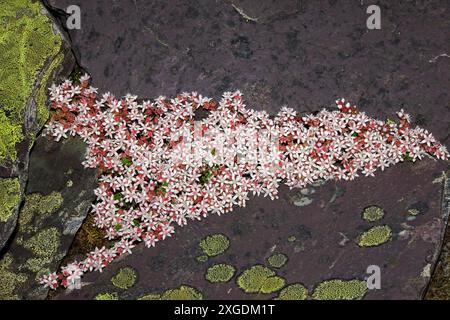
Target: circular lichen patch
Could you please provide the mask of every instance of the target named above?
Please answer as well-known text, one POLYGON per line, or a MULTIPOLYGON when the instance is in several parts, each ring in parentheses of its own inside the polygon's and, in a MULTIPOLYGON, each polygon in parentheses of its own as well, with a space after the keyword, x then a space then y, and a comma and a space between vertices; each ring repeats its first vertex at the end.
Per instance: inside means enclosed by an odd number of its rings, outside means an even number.
POLYGON ((137 278, 137 274, 135 270, 133 268, 129 267, 124 267, 119 270, 117 274, 113 277, 112 277, 111 281, 113 285, 121 289, 127 289, 131 287, 135 284, 137 278))
POLYGON ((299 283, 297 283, 289 285, 281 290, 279 295, 274 299, 277 300, 306 300, 306 299, 308 295, 308 291, 306 287, 299 283))
POLYGON ((247 293, 271 293, 280 290, 285 284, 285 280, 277 275, 274 271, 262 265, 255 265, 248 269, 243 272, 237 279, 237 284, 241 289, 247 293))
POLYGON ((270 266, 276 268, 280 268, 284 266, 288 260, 288 258, 285 254, 279 253, 278 253, 270 256, 267 260, 270 266))
POLYGON ((381 225, 383 226, 376 226, 371 228, 366 231, 359 237, 358 244, 361 247, 372 247, 380 245, 390 240, 392 236, 392 231, 390 227, 386 225, 381 225))
POLYGON ((212 283, 221 283, 228 282, 234 275, 236 270, 233 266, 226 264, 217 264, 208 268, 205 275, 206 280, 207 280, 212 283))
POLYGON ((111 293, 106 292, 104 293, 100 293, 95 296, 95 300, 119 300, 119 297, 117 292, 109 292, 111 293))
POLYGON ((226 251, 228 248, 230 244, 229 240, 225 235, 221 234, 214 234, 208 236, 201 240, 199 245, 203 252, 208 256, 216 256, 226 251))
POLYGON ((195 288, 183 285, 178 288, 166 290, 162 295, 161 298, 163 300, 202 300, 203 298, 202 294, 197 290, 195 288))
POLYGON ((328 280, 320 283, 315 289, 312 297, 316 300, 355 300, 363 298, 367 290, 367 285, 366 281, 358 280, 357 279, 351 280, 346 280, 334 279, 332 280, 328 280))
POLYGON ((380 220, 384 217, 385 213, 383 209, 381 207, 375 206, 369 206, 363 210, 362 217, 365 220, 369 222, 374 222, 380 220))

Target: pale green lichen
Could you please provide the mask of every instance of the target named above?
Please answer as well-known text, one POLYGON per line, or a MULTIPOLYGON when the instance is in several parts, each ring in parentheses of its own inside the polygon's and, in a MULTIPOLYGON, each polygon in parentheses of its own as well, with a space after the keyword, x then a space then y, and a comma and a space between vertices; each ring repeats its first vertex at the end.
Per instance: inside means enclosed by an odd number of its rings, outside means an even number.
POLYGON ((48 195, 44 196, 38 193, 34 193, 26 196, 25 200, 25 204, 21 210, 19 218, 19 225, 20 231, 28 233, 37 231, 36 225, 31 223, 34 217, 44 218, 53 213, 60 208, 63 202, 63 198, 61 193, 55 191, 48 195))
POLYGON ((103 292, 105 293, 100 293, 95 296, 95 300, 119 300, 119 296, 117 292, 103 292))
POLYGON ((29 250, 36 256, 43 258, 51 258, 55 256, 58 251, 60 245, 61 231, 55 227, 50 227, 40 231, 36 234, 27 240, 23 242, 23 247, 29 250))
POLYGON ((14 293, 18 285, 22 284, 26 281, 28 277, 24 274, 19 273, 15 273, 10 270, 10 266, 14 260, 10 254, 6 254, 0 261, 0 300, 17 300, 21 298, 18 295, 14 293))
POLYGON ((306 300, 306 299, 308 295, 308 291, 306 287, 299 283, 297 283, 289 285, 281 290, 279 294, 275 299, 276 300, 306 300))
POLYGON ((271 293, 280 290, 285 284, 285 280, 277 275, 274 271, 262 265, 255 265, 248 269, 243 272, 237 279, 237 286, 247 293, 271 293))
POLYGON ((183 285, 178 288, 166 290, 162 295, 161 298, 163 300, 202 300, 203 298, 202 293, 197 290, 194 288, 187 286, 183 285))
POLYGON ((383 209, 381 207, 375 206, 369 206, 363 210, 362 217, 365 220, 369 222, 374 222, 380 220, 384 217, 385 213, 383 209))
POLYGON ((31 258, 26 260, 24 267, 33 272, 37 273, 46 268, 46 266, 52 262, 53 258, 51 257, 34 257, 36 258, 31 258))
POLYGON ((15 209, 18 205, 21 199, 20 183, 18 178, 6 178, 4 179, 0 179, 0 222, 7 222, 12 215, 15 209))
POLYGON ((220 263, 222 264, 217 264, 212 266, 207 269, 205 276, 206 280, 212 283, 221 283, 228 282, 234 276, 236 269, 231 265, 220 263))
POLYGON ((4 111, 0 109, 0 163, 3 163, 5 159, 9 159, 14 160, 17 158, 17 153, 15 147, 17 143, 23 139, 22 130, 22 126, 19 124, 12 123, 6 116, 4 111))
POLYGON ((358 240, 358 245, 361 247, 372 247, 380 245, 390 240, 392 236, 392 231, 390 227, 386 225, 381 225, 383 226, 377 226, 373 227, 366 231, 362 234, 361 235, 358 240))
POLYGON ((315 289, 312 297, 316 300, 355 300, 363 298, 367 290, 367 285, 365 281, 355 279, 353 280, 348 280, 334 279, 321 282, 315 289))
POLYGON ((135 284, 137 278, 137 274, 135 270, 133 268, 129 267, 124 267, 119 270, 117 274, 113 277, 112 277, 111 281, 113 285, 121 289, 127 289, 131 287, 135 284))
POLYGON ((214 235, 210 235, 205 238, 201 240, 199 245, 203 252, 208 256, 216 256, 226 251, 228 248, 230 244, 229 240, 225 235, 221 234, 212 234, 214 235))
POLYGON ((15 144, 23 139, 22 125, 25 107, 29 98, 33 95, 38 77, 43 78, 38 89, 42 91, 36 100, 39 125, 43 124, 46 115, 42 115, 45 102, 43 87, 47 87, 47 81, 56 65, 52 64, 42 73, 47 64, 54 59, 61 49, 62 41, 61 36, 55 32, 51 20, 41 12, 45 9, 39 1, 25 0, 5 1, 0 8, 0 27, 2 31, 0 35, 0 58, 2 65, 0 72, 0 107, 3 114, 0 118, 6 115, 6 119, 0 120, 0 164, 9 158, 14 161, 16 157, 15 144), (12 128, 12 133, 8 139, 3 139, 6 131, 12 128))
POLYGON ((147 294, 137 299, 140 300, 161 300, 161 295, 157 293, 150 293, 152 294, 147 294))
POLYGON ((276 254, 271 255, 267 260, 270 266, 276 268, 280 268, 284 266, 288 260, 288 257, 284 254, 280 253, 276 253, 276 254))

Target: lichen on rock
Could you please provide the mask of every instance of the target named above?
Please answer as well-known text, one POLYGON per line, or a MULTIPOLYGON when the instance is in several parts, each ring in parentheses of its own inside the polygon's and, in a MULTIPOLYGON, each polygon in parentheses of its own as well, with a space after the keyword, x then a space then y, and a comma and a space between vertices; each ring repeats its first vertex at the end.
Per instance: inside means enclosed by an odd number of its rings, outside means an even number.
POLYGON ((374 222, 379 220, 383 218, 385 214, 384 210, 381 207, 373 205, 368 207, 363 210, 362 217, 365 220, 369 222, 374 222))
POLYGON ((241 289, 247 293, 264 293, 268 294, 280 290, 285 284, 285 280, 277 275, 274 271, 262 265, 255 265, 248 269, 243 272, 237 279, 237 284, 241 289))
POLYGON ((306 300, 308 295, 308 291, 306 287, 299 283, 295 283, 287 286, 280 291, 279 295, 275 298, 273 299, 278 300, 306 300))
POLYGON ((55 212, 60 208, 63 202, 63 198, 61 193, 55 191, 46 196, 37 193, 30 194, 25 197, 25 203, 20 213, 19 221, 19 225, 20 231, 28 233, 36 231, 39 223, 34 223, 32 226, 31 223, 34 219, 42 219, 55 212))
POLYGON ((16 209, 21 199, 20 183, 18 178, 7 178, 3 179, 0 179, 0 222, 7 222, 12 215, 14 210, 16 209))
POLYGON ((16 288, 19 284, 24 283, 27 279, 27 275, 19 273, 15 273, 10 270, 10 266, 13 261, 13 257, 7 254, 0 260, 0 300, 17 300, 21 298, 18 295, 14 293, 16 288))
POLYGON ((124 267, 119 270, 117 274, 113 277, 112 277, 111 281, 113 285, 121 289, 127 289, 131 287, 135 284, 137 278, 137 274, 135 270, 133 268, 129 267, 124 267))
POLYGON ((183 285, 178 288, 173 289, 169 289, 164 292, 161 297, 162 300, 201 300, 203 299, 203 295, 197 289, 187 286, 183 285))
POLYGON ((287 262, 288 261, 288 257, 284 254, 280 253, 276 253, 276 254, 271 255, 267 260, 270 266, 276 268, 280 268, 284 266, 287 262))
POLYGON ((34 255, 45 258, 49 258, 55 256, 58 250, 60 243, 61 231, 54 227, 50 227, 40 231, 29 239, 24 242, 23 247, 31 251, 34 255))
POLYGON ((222 263, 220 264, 216 264, 208 268, 205 275, 206 280, 212 283, 221 283, 228 282, 234 276, 236 269, 231 265, 230 265, 222 263))
POLYGON ((46 90, 50 76, 63 60, 64 56, 61 52, 62 40, 61 35, 56 32, 52 22, 48 16, 42 13, 44 8, 40 2, 28 0, 15 0, 6 2, 0 9, 0 26, 2 30, 0 37, 0 57, 2 64, 0 71, 0 105, 2 109, 0 113, 0 164, 8 159, 15 161, 17 157, 16 144, 26 136, 32 141, 36 132, 43 126, 49 115, 45 105, 46 99, 46 90), (33 97, 35 109, 27 109, 30 102, 33 97))
POLYGON ((95 300, 119 300, 119 297, 117 292, 102 292, 104 293, 99 293, 95 296, 95 300))
POLYGON ((229 240, 225 235, 221 234, 214 234, 208 236, 201 240, 199 245, 205 255, 210 256, 216 256, 220 254, 221 254, 227 250, 230 244, 229 240))
POLYGON ((360 235, 358 242, 359 247, 372 247, 380 245, 390 240, 392 236, 392 232, 391 228, 387 225, 380 226, 376 226, 369 229, 360 235))
POLYGON ((366 281, 354 279, 350 280, 333 279, 321 282, 315 289, 312 297, 316 300, 351 300, 362 299, 367 291, 367 285, 366 281))

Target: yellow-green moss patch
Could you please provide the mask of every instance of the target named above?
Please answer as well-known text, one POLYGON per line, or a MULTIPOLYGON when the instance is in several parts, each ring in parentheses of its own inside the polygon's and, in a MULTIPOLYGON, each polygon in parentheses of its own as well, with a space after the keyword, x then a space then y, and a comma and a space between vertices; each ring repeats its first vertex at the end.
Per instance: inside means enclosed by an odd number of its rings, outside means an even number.
POLYGON ((308 291, 306 287, 299 283, 297 283, 289 285, 281 290, 279 295, 274 299, 277 300, 306 300, 306 299, 308 295, 308 291))
POLYGON ((178 288, 166 290, 162 295, 161 298, 163 300, 202 300, 203 298, 202 293, 195 289, 195 288, 183 285, 178 288))
POLYGON ((95 296, 95 300, 119 300, 119 296, 117 292, 109 292, 111 293, 106 292, 104 293, 100 293, 95 296))
POLYGON ((271 293, 280 290, 285 284, 285 280, 277 275, 274 271, 262 265, 255 265, 248 269, 243 272, 237 279, 237 284, 241 289, 247 293, 271 293))
POLYGON ((221 263, 223 264, 217 264, 212 266, 207 269, 205 276, 206 280, 207 280, 212 283, 219 283, 228 282, 234 276, 236 269, 231 265, 225 264, 221 263))
POLYGON ((373 227, 366 231, 362 234, 361 235, 358 240, 358 245, 362 247, 371 247, 380 245, 390 240, 392 236, 392 231, 390 227, 386 225, 381 225, 383 226, 377 226, 373 227))
POLYGON ((135 284, 137 278, 137 274, 135 270, 133 268, 129 267, 125 267, 120 269, 119 269, 118 273, 113 277, 112 277, 111 281, 113 284, 115 286, 122 289, 127 289, 131 287, 135 284))
POLYGON ((0 222, 7 222, 11 216, 14 210, 19 203, 21 198, 20 189, 20 184, 18 178, 7 178, 3 179, 0 179, 0 222))
POLYGON ((267 260, 270 266, 276 268, 280 268, 284 266, 288 260, 288 257, 284 254, 280 253, 276 253, 276 254, 271 255, 267 260))
POLYGON ((362 217, 365 220, 369 222, 374 222, 380 220, 384 217, 385 213, 383 209, 381 207, 375 206, 369 206, 363 210, 362 217))
POLYGON ((214 234, 208 236, 201 240, 199 245, 205 255, 210 256, 216 256, 226 251, 228 248, 230 244, 229 240, 225 235, 221 234, 214 234))
POLYGON ((313 299, 318 300, 355 300, 363 298, 367 290, 367 286, 366 281, 358 280, 348 280, 335 279, 331 280, 328 280, 321 283, 315 288, 313 295, 313 299))

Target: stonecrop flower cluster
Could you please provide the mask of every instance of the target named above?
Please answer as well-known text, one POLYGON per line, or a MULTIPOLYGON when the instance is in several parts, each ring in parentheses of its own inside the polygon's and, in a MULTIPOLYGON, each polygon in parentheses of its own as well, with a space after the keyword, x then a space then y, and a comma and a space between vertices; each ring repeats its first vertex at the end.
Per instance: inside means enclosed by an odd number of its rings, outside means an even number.
POLYGON ((45 132, 57 141, 70 135, 80 137, 87 143, 88 149, 84 167, 100 169, 99 187, 95 190, 96 200, 92 207, 96 225, 105 231, 108 239, 116 241, 109 247, 97 248, 82 261, 76 261, 62 268, 60 272, 43 276, 40 283, 55 290, 60 285, 67 287, 78 282, 83 274, 89 271, 100 271, 118 257, 129 253, 141 241, 149 248, 172 235, 175 225, 184 226, 190 220, 199 220, 211 213, 219 215, 233 210, 234 206, 245 206, 250 194, 268 196, 273 199, 277 198, 279 183, 285 183, 290 187, 303 187, 317 180, 330 180, 335 179, 352 180, 360 175, 372 176, 377 169, 384 169, 400 161, 421 159, 426 154, 448 160, 448 151, 425 129, 411 127, 410 116, 403 111, 398 112, 398 123, 391 120, 383 121, 372 119, 342 99, 337 101, 337 111, 322 110, 316 114, 302 115, 284 106, 274 118, 264 112, 246 108, 241 92, 225 92, 219 103, 195 93, 183 93, 172 99, 161 96, 152 102, 138 100, 136 96, 128 95, 118 100, 110 92, 98 97, 97 90, 89 85, 89 77, 85 74, 76 85, 68 80, 58 86, 53 85, 50 91, 52 119, 46 126, 45 132))

